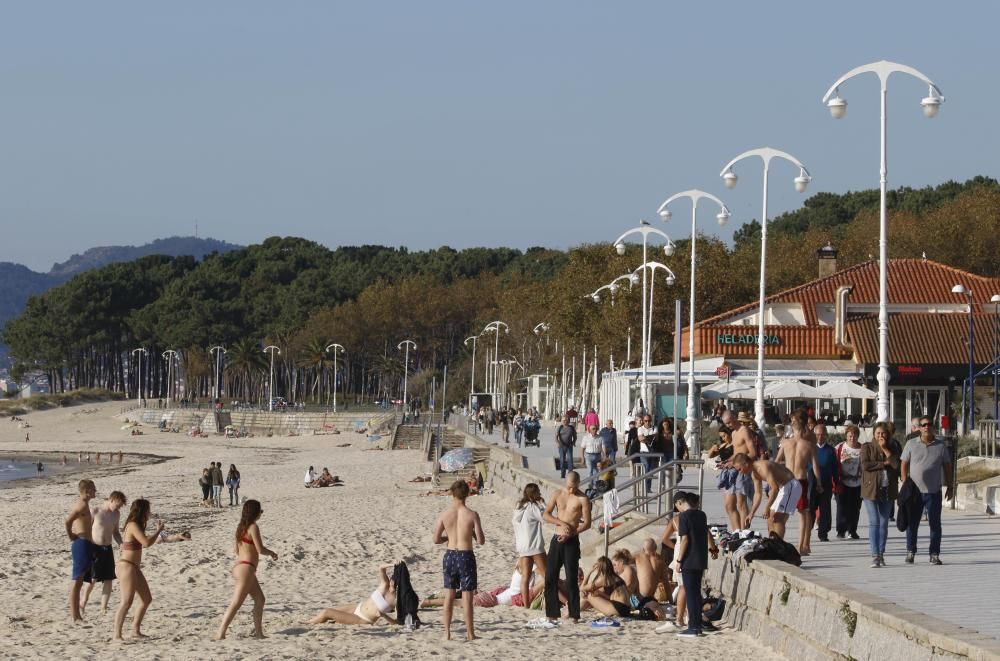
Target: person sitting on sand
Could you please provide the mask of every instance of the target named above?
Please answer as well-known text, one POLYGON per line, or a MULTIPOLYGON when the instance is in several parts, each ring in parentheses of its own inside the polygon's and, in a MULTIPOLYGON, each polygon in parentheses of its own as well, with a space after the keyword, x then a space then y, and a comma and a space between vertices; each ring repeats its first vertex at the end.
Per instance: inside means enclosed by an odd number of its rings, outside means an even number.
MULTIPOLYGON (((532 603, 544 592, 544 571, 536 567, 527 582, 529 586, 529 600, 525 603, 521 592, 523 583, 518 561, 515 565, 509 584, 502 584, 488 591, 478 591, 473 597, 473 606, 487 608, 494 607, 500 605, 522 607, 531 607, 532 603)), ((419 608, 443 607, 445 600, 445 591, 441 590, 434 595, 423 600, 419 608)), ((461 608, 461 601, 457 603, 461 608)))
POLYGON ((378 586, 371 595, 357 604, 348 604, 322 610, 318 615, 306 621, 310 624, 322 624, 331 620, 339 624, 354 625, 375 624, 381 617, 391 624, 399 624, 390 614, 395 610, 395 584, 386 572, 402 562, 402 560, 397 560, 392 563, 380 565, 378 569, 378 586))
POLYGON ((308 486, 315 487, 327 487, 337 485, 342 485, 343 483, 338 476, 331 475, 328 469, 324 467, 320 476, 311 484, 308 486))
POLYGON ((254 626, 252 634, 253 638, 264 638, 262 620, 265 598, 256 575, 256 571, 260 555, 265 555, 277 560, 278 554, 264 546, 257 522, 263 512, 259 501, 251 499, 244 502, 240 522, 237 527, 235 548, 238 558, 237 563, 231 572, 236 582, 233 598, 224 615, 215 639, 224 640, 229 626, 248 595, 253 599, 254 603, 252 614, 254 626))
POLYGON ((592 608, 609 617, 615 616, 628 617, 631 612, 630 602, 631 597, 625 582, 615 571, 612 561, 606 556, 601 556, 595 563, 585 579, 581 589, 583 597, 581 601, 581 610, 592 608))
POLYGON ((313 486, 313 483, 317 480, 314 470, 314 466, 309 466, 305 474, 304 479, 304 486, 309 487, 313 486))
POLYGON ((192 539, 190 531, 183 531, 179 533, 171 533, 165 530, 160 532, 159 539, 160 543, 173 543, 189 541, 192 539))

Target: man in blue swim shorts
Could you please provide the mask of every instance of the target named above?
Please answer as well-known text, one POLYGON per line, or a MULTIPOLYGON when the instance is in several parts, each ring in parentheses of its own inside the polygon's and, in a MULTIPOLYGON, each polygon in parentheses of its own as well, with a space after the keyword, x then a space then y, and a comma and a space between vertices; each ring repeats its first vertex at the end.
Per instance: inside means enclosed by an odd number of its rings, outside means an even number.
POLYGON ((445 593, 444 612, 444 639, 450 640, 450 629, 456 591, 461 591, 467 640, 475 640, 473 612, 473 596, 477 586, 477 567, 473 547, 473 541, 481 545, 486 542, 478 513, 466 507, 465 502, 469 494, 469 485, 460 479, 451 485, 452 504, 437 520, 433 533, 433 542, 437 544, 448 543, 442 564, 445 593))
POLYGON ((84 581, 90 582, 92 578, 91 572, 94 562, 94 546, 91 540, 93 518, 88 502, 96 496, 96 486, 92 480, 81 480, 78 485, 79 497, 74 504, 65 522, 66 531, 71 543, 71 550, 73 567, 71 588, 69 597, 70 613, 73 622, 82 621, 80 602, 81 587, 84 581))

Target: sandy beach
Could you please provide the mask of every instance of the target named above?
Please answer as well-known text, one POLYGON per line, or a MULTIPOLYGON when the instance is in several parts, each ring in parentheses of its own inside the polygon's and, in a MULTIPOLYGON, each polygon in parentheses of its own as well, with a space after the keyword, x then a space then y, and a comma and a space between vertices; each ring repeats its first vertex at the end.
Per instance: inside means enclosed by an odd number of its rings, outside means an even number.
MULTIPOLYGON (((408 482, 428 469, 417 451, 371 451, 364 437, 353 434, 241 439, 195 439, 145 428, 144 436, 130 436, 116 417, 120 403, 94 406, 30 413, 31 441, 7 419, 0 420, 0 452, 65 452, 74 463, 78 452, 126 452, 123 465, 80 467, 97 485, 99 502, 113 489, 151 500, 155 519, 163 519, 169 531, 191 530, 192 542, 156 545, 143 553, 143 568, 154 597, 143 627, 149 640, 111 643, 112 614, 118 603, 117 584, 109 613, 101 616, 96 592, 80 625, 69 624, 67 597, 70 581, 70 554, 63 521, 76 496, 79 473, 18 482, 2 492, 0 575, 4 598, 0 604, 0 645, 6 658, 67 658, 202 659, 207 657, 268 659, 355 658, 545 658, 717 658, 721 657, 780 658, 743 634, 731 631, 691 641, 654 633, 655 623, 630 622, 617 629, 592 629, 587 622, 598 615, 585 613, 585 622, 542 632, 524 628, 540 612, 506 607, 476 610, 477 642, 441 641, 441 610, 421 611, 425 626, 410 635, 391 625, 356 627, 303 624, 320 608, 361 601, 376 585, 376 565, 402 556, 408 563, 416 592, 423 597, 439 589, 442 550, 431 543, 431 528, 438 513, 449 503, 445 496, 420 496, 429 486, 408 482), (264 620, 268 640, 252 640, 249 601, 239 613, 225 642, 210 640, 232 593, 233 539, 240 508, 203 509, 197 478, 210 461, 236 464, 242 475, 241 496, 261 500, 264 512, 259 524, 266 545, 279 553, 279 560, 262 559, 257 572, 267 598, 264 620), (309 465, 340 475, 346 486, 322 489, 303 489, 303 474, 309 465), (168 458, 157 463, 140 463, 133 454, 149 454, 168 458)), ((514 557, 510 514, 513 504, 495 495, 473 496, 468 505, 481 513, 488 543, 478 550, 480 588, 488 589, 509 580, 514 557)), ((452 635, 462 639, 465 626, 456 621, 452 635)))

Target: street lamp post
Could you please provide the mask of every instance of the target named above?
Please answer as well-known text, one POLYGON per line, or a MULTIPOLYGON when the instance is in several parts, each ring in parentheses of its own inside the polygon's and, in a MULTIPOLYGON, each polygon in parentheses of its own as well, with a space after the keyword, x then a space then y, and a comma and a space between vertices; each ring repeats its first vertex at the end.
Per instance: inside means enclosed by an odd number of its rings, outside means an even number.
MULTIPOLYGON (((658 210, 661 219, 668 222, 671 217, 670 204, 678 199, 685 198, 690 199, 692 206, 691 235, 690 284, 689 330, 689 366, 687 384, 688 388, 686 417, 688 445, 694 452, 695 457, 700 450, 700 417, 697 413, 695 398, 694 353, 695 314, 696 268, 697 208, 701 199, 707 199, 715 203, 720 207, 720 211, 716 216, 718 223, 723 226, 732 215, 723 202, 713 195, 697 189, 693 189, 675 194, 662 203, 658 210)), ((674 369, 680 369, 677 364, 674 369)))
POLYGON ((266 353, 270 353, 269 374, 269 388, 268 392, 269 402, 269 411, 273 411, 274 402, 273 387, 273 371, 274 355, 276 351, 280 355, 280 348, 274 345, 269 345, 262 350, 266 353))
POLYGON ((216 398, 217 400, 221 399, 221 375, 222 355, 228 352, 223 346, 215 346, 210 349, 211 353, 215 354, 216 366, 216 398))
POLYGON ((655 280, 654 274, 657 269, 661 269, 667 272, 665 281, 668 286, 672 286, 676 281, 676 276, 670 269, 660 262, 653 261, 649 261, 640 266, 632 273, 630 277, 637 277, 639 271, 648 269, 651 273, 649 284, 650 289, 649 293, 647 334, 645 339, 651 363, 651 343, 654 296, 655 280))
POLYGON ((337 356, 338 352, 346 352, 345 348, 341 345, 333 343, 324 348, 326 352, 329 352, 332 347, 334 350, 333 354, 334 358, 333 379, 333 412, 337 413, 337 356))
POLYGON ((131 354, 138 354, 137 371, 137 402, 141 407, 143 390, 142 371, 142 356, 148 353, 146 349, 142 347, 132 350, 131 354))
POLYGON ((403 350, 405 346, 404 369, 404 382, 403 405, 404 416, 406 415, 408 378, 408 356, 411 345, 414 350, 418 347, 414 341, 408 339, 401 342, 397 345, 397 350, 403 350))
POLYGON ((165 350, 162 355, 167 362, 168 367, 167 374, 167 398, 168 402, 173 400, 176 394, 174 391, 174 397, 171 397, 171 391, 174 385, 173 376, 173 366, 177 353, 175 350, 165 350))
POLYGON ((968 360, 967 412, 963 411, 963 421, 965 428, 965 434, 970 434, 975 424, 975 392, 974 369, 974 327, 973 318, 974 306, 973 291, 960 284, 955 284, 952 289, 952 293, 967 296, 969 305, 968 312, 969 319, 968 360))
POLYGON ((509 333, 509 328, 507 324, 499 320, 495 320, 486 325, 480 335, 490 332, 495 332, 495 346, 493 356, 491 360, 494 364, 492 387, 494 397, 496 396, 499 384, 498 371, 495 364, 499 356, 499 339, 500 327, 503 327, 505 333, 509 333))
MULTIPOLYGON (((642 283, 643 287, 642 296, 641 345, 641 362, 640 395, 644 407, 648 406, 647 377, 647 371, 649 363, 649 349, 646 342, 647 334, 647 291, 648 287, 647 270, 643 269, 642 283)), ((647 255, 649 234, 655 234, 665 239, 664 252, 667 257, 674 255, 676 247, 668 235, 660 230, 652 227, 642 220, 640 226, 627 231, 620 236, 614 243, 617 254, 624 255, 626 250, 623 240, 633 234, 641 234, 643 250, 643 264, 647 264, 649 260, 647 255)))
POLYGON ((887 81, 892 73, 903 73, 911 75, 929 86, 929 95, 920 101, 926 117, 931 118, 936 115, 944 98, 939 88, 925 75, 911 67, 883 60, 858 67, 845 74, 832 85, 823 98, 833 117, 840 120, 846 113, 848 103, 839 96, 839 86, 851 78, 864 73, 874 73, 879 77, 881 85, 880 146, 880 205, 879 258, 880 262, 879 285, 879 317, 878 321, 879 339, 878 397, 877 401, 878 421, 889 421, 889 386, 890 376, 888 366, 888 288, 887 185, 887 81))
POLYGON ((766 253, 767 241, 768 199, 768 178, 770 162, 775 158, 786 160, 799 168, 799 174, 794 180, 794 185, 797 192, 804 192, 811 178, 804 165, 788 153, 767 147, 744 152, 727 163, 720 174, 727 188, 733 189, 739 180, 732 167, 745 158, 758 157, 763 161, 763 207, 761 219, 761 240, 760 263, 757 373, 755 383, 756 396, 755 405, 755 417, 759 428, 763 430, 765 422, 764 407, 765 298, 766 253))
POLYGON ((472 342, 472 358, 471 365, 470 388, 470 393, 469 406, 472 407, 472 396, 475 392, 475 371, 476 349, 476 344, 479 336, 469 336, 464 341, 465 346, 467 346, 471 339, 472 342))
MULTIPOLYGON (((993 380, 994 410, 993 414, 994 424, 1000 425, 1000 407, 1000 390, 998 390, 998 372, 1000 372, 1000 294, 994 294, 989 301, 994 304, 994 345, 992 370, 993 380)), ((1000 432, 1000 426, 994 430, 994 439, 1000 432)))

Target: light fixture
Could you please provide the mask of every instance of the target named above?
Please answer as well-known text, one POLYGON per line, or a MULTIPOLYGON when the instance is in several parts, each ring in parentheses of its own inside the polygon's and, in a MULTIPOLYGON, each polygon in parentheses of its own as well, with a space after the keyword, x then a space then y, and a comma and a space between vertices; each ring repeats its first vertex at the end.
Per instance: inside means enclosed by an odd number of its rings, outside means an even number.
POLYGON ((990 302, 995 303, 1000 303, 1000 294, 995 294, 991 297, 990 302))
POLYGON ((596 294, 592 294, 591 298, 595 303, 599 303, 601 299, 600 300, 600 295, 595 293, 596 294))
POLYGON ((724 184, 727 189, 734 189, 738 181, 738 176, 730 169, 725 172, 723 176, 724 184))
POLYGON ((612 295, 618 292, 619 286, 616 284, 612 283, 609 287, 609 291, 610 291, 612 295))
POLYGON ((631 283, 635 285, 639 284, 640 280, 640 279, 637 273, 632 273, 629 278, 631 283))
POLYGON ((671 241, 664 246, 664 253, 667 257, 671 257, 675 252, 676 246, 671 241))
POLYGON ((936 93, 933 87, 930 87, 929 96, 922 99, 921 104, 925 117, 932 118, 938 114, 943 98, 936 93))
POLYGON ((834 97, 826 103, 833 118, 838 119, 842 118, 846 115, 847 107, 847 102, 839 96, 839 92, 836 88, 834 91, 834 97))
POLYGON ((970 294, 970 292, 966 289, 964 285, 960 284, 955 284, 952 288, 951 292, 958 294, 970 294))
POLYGON ((675 277, 671 274, 666 277, 666 282, 668 286, 672 286, 675 282, 676 281, 675 277))
POLYGON ((665 222, 669 221, 672 215, 671 211, 668 209, 664 209, 659 212, 660 219, 665 222))
POLYGON ((806 173, 804 169, 800 169, 800 174, 794 180, 794 185, 796 192, 801 193, 805 191, 812 178, 806 173))
POLYGON ((728 209, 724 207, 721 212, 715 216, 719 225, 725 225, 731 216, 731 215, 728 209))
POLYGON ((626 249, 624 243, 616 243, 615 246, 616 251, 618 255, 624 255, 626 251, 626 249))

